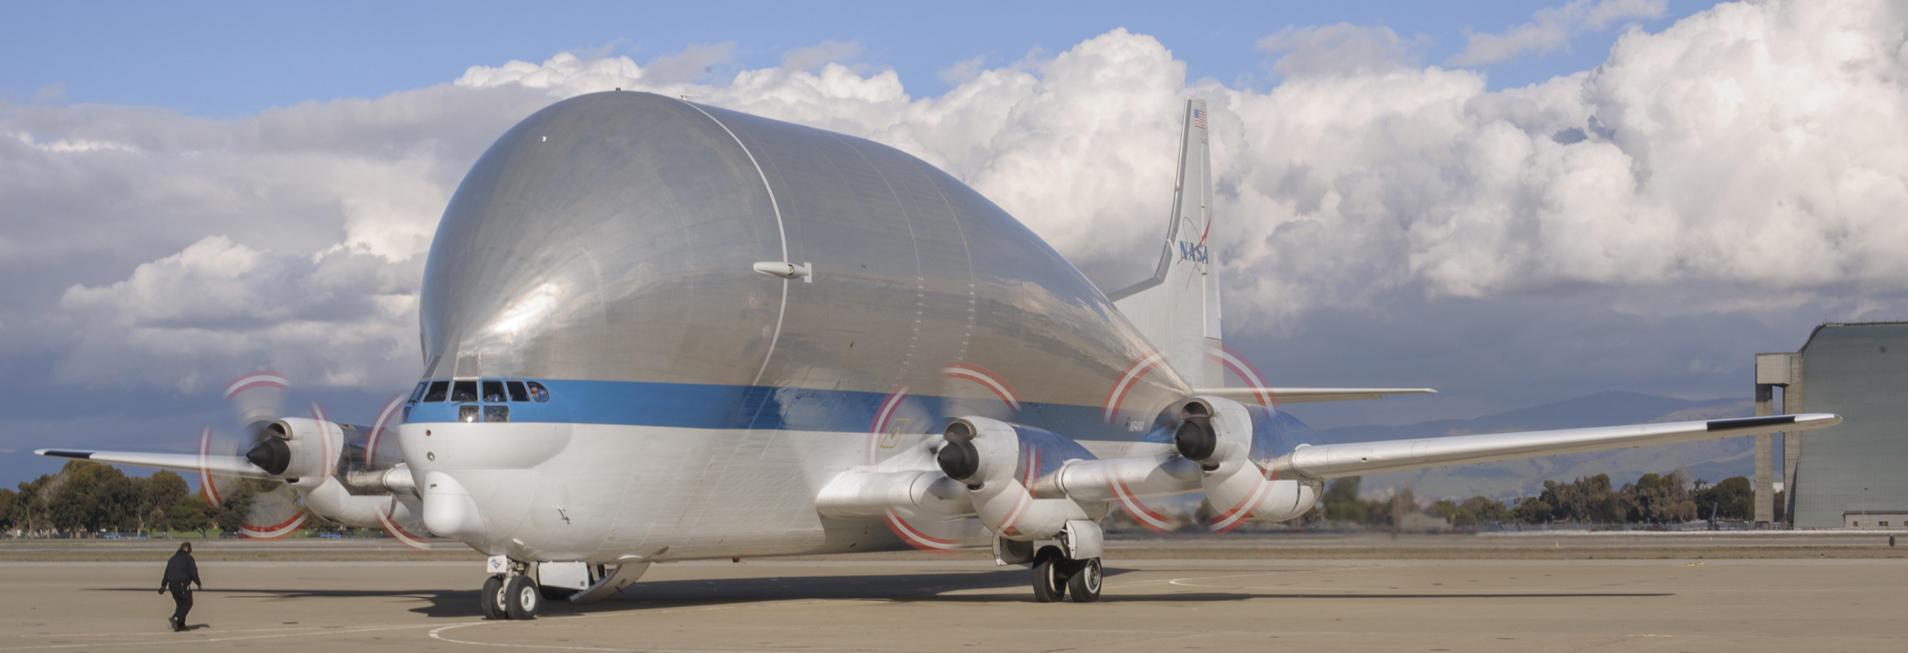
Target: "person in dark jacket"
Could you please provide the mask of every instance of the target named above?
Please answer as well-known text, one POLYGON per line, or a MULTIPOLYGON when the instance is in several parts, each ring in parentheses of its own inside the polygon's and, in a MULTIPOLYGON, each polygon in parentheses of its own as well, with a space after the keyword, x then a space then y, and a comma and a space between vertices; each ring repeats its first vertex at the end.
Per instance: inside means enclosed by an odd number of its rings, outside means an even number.
POLYGON ((195 584, 203 591, 203 585, 199 577, 195 561, 191 554, 191 543, 183 543, 175 554, 169 559, 159 592, 163 594, 170 591, 175 602, 175 613, 169 620, 175 632, 186 631, 185 619, 193 604, 190 585, 195 584))

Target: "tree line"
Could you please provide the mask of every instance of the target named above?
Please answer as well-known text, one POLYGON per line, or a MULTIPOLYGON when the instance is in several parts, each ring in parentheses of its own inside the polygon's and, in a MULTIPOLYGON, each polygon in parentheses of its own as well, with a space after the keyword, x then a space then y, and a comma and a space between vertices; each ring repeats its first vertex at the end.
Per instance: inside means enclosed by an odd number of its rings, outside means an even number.
POLYGON ((75 459, 66 463, 59 472, 18 484, 16 490, 0 489, 0 531, 17 536, 63 536, 105 533, 160 533, 172 531, 236 533, 255 495, 275 488, 276 482, 243 479, 223 506, 211 506, 201 495, 193 493, 185 479, 172 471, 160 470, 147 477, 129 477, 113 466, 75 459))
MULTIPOLYGON (((1566 482, 1547 480, 1538 494, 1514 499, 1508 504, 1479 495, 1460 501, 1442 499, 1423 506, 1407 487, 1386 500, 1360 498, 1360 477, 1337 478, 1327 486, 1320 506, 1306 520, 1344 522, 1375 527, 1391 527, 1400 523, 1405 515, 1419 511, 1446 519, 1454 527, 1464 528, 1490 524, 1543 524, 1558 523, 1599 524, 1643 523, 1660 524, 1700 520, 1745 521, 1753 518, 1753 488, 1748 478, 1737 476, 1711 485, 1700 479, 1690 480, 1686 471, 1680 470, 1665 474, 1646 473, 1635 482, 1614 487, 1608 474, 1597 474, 1566 482)), ((1783 502, 1778 492, 1778 511, 1783 502)))
MULTIPOLYGON (((1565 482, 1545 481, 1541 493, 1506 503, 1478 495, 1462 501, 1441 499, 1424 506, 1407 487, 1386 500, 1360 498, 1360 477, 1335 478, 1326 488, 1321 505, 1303 518, 1302 523, 1336 522, 1388 528, 1404 523, 1407 515, 1421 512, 1443 518, 1456 528, 1468 528, 1492 523, 1517 524, 1576 523, 1669 523, 1712 519, 1744 521, 1753 518, 1753 490, 1747 477, 1732 477, 1711 485, 1680 470, 1665 475, 1645 474, 1635 482, 1615 487, 1606 473, 1565 482)), ((277 482, 243 479, 223 506, 212 507, 201 495, 193 493, 183 476, 163 469, 147 477, 129 477, 111 465, 76 460, 67 462, 60 472, 18 484, 17 490, 0 489, 0 532, 28 536, 185 531, 236 533, 255 496, 274 489, 277 482)), ((1778 511, 1783 503, 1778 492, 1778 511)))

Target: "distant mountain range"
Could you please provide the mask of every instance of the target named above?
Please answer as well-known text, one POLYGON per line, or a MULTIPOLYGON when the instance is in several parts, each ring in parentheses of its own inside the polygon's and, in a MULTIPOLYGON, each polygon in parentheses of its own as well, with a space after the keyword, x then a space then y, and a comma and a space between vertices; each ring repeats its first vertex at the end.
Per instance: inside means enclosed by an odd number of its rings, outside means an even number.
MULTIPOLYGON (((1361 489, 1369 495, 1386 495, 1409 483, 1419 498, 1466 498, 1479 495, 1500 499, 1537 494, 1545 480, 1565 481, 1606 472, 1616 486, 1634 481, 1644 473, 1668 474, 1680 465, 1687 466, 1692 476, 1712 483, 1731 476, 1747 476, 1753 473, 1753 436, 1557 456, 1367 476, 1361 489)), ((1401 426, 1350 426, 1319 431, 1326 443, 1403 439, 1503 432, 1558 429, 1752 416, 1754 403, 1749 399, 1687 400, 1629 392, 1611 391, 1574 399, 1465 420, 1436 420, 1401 426)))

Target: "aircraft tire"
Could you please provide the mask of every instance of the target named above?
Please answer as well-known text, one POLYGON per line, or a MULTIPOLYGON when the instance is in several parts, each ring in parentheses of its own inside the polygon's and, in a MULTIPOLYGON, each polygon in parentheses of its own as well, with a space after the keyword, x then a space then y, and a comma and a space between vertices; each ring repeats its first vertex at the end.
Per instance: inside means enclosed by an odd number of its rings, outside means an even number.
POLYGON ((1067 582, 1069 595, 1072 601, 1079 603, 1090 603, 1099 600, 1102 586, 1103 572, 1100 558, 1096 557, 1080 561, 1071 561, 1072 572, 1067 582))
POLYGON ((542 596, 536 583, 526 576, 513 576, 505 582, 502 596, 506 612, 511 620, 530 620, 535 619, 542 603, 542 596))
POLYGON ((502 578, 495 576, 491 576, 486 578, 480 591, 479 598, 480 610, 486 619, 497 620, 509 618, 503 606, 502 594, 504 583, 502 578))
POLYGON ((1032 583, 1035 601, 1044 603, 1064 601, 1068 580, 1065 574, 1065 560, 1059 555, 1049 552, 1043 552, 1037 556, 1032 568, 1032 583))

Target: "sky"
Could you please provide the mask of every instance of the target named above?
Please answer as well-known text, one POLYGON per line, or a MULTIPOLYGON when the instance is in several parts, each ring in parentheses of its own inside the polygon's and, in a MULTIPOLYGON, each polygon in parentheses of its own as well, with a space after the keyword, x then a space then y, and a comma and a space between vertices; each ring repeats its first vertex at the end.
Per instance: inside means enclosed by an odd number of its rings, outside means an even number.
POLYGON ((1201 4, 975 3, 895 10, 893 4, 570 3, 555 9, 528 3, 285 4, 13 3, 0 49, 0 317, 0 391, 12 400, 0 420, 0 452, 49 446, 187 449, 201 426, 230 424, 217 392, 227 379, 263 365, 283 371, 338 418, 363 422, 418 375, 417 296, 428 242, 451 192, 480 152, 520 118, 564 97, 616 88, 647 90, 870 138, 915 154, 964 180, 1026 223, 1107 290, 1149 274, 1170 198, 1180 102, 1195 95, 1211 105, 1227 341, 1278 386, 1436 386, 1439 396, 1291 408, 1315 427, 1469 417, 1618 389, 1697 399, 1749 395, 1754 352, 1795 350, 1819 322, 1908 318, 1908 6, 1888 1, 1711 3, 1650 0, 1540 2, 1205 3, 1201 4))

